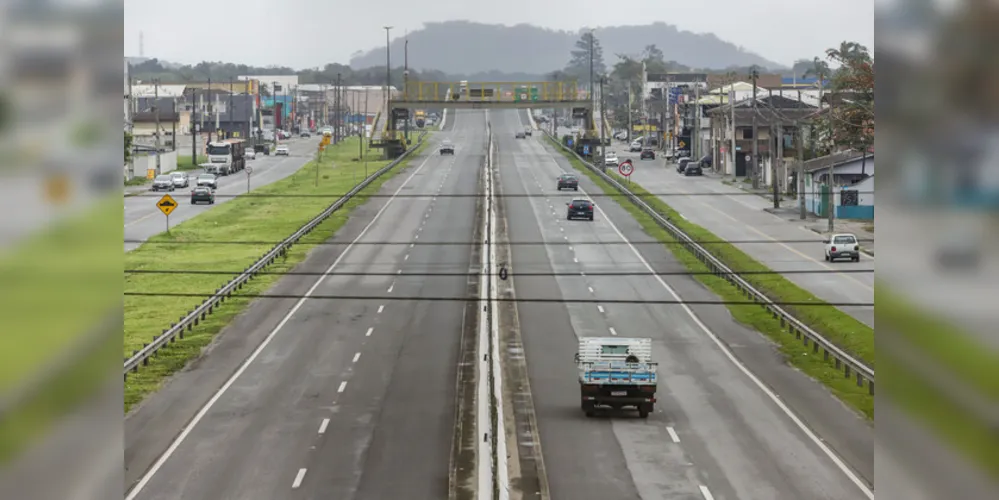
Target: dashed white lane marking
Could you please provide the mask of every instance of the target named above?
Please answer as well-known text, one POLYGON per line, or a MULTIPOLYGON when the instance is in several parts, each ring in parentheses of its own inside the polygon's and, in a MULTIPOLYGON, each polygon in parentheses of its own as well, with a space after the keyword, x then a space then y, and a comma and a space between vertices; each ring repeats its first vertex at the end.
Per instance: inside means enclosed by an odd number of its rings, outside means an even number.
POLYGON ((367 331, 366 332, 365 336, 367 337, 371 336, 371 335, 373 331, 373 327, 369 327, 367 331))
POLYGON ((385 306, 384 305, 380 305, 377 311, 378 314, 382 313, 384 309, 385 306))
POLYGON ((703 485, 700 485, 699 487, 703 497, 707 500, 714 500, 713 496, 707 487, 703 485))
POLYGON ((356 363, 361 355, 361 354, 359 351, 357 354, 356 352, 352 360, 352 363, 356 363))
POLYGON ((411 243, 409 247, 409 248, 413 248, 414 247, 414 243, 411 243))
POLYGON ((606 312, 605 311, 603 307, 604 306, 598 305, 597 307, 599 312, 602 313, 606 312))
MULTIPOLYGON (((417 235, 412 238, 415 240, 416 240, 420 239, 420 235, 417 235)), ((421 230, 422 232, 422 229, 421 230)))
POLYGON ((680 441, 679 437, 673 427, 668 426, 667 431, 671 439, 674 443, 679 443, 680 441))
POLYGON ((389 288, 388 287, 387 293, 392 293, 392 292, 394 288, 394 283, 392 283, 389 288))
POLYGON ((617 333, 614 327, 609 327, 609 330, 612 336, 617 336, 617 333))
POLYGON ((592 287, 588 287, 589 292, 592 293, 594 292, 594 289, 592 287))
POLYGON ((300 487, 304 478, 306 474, 307 470, 306 468, 301 468, 296 475, 292 485, 292 489, 296 489, 300 487))
MULTIPOLYGON (((397 270, 397 275, 401 275, 402 273, 402 269, 398 269, 400 270, 397 270)), ((408 258, 408 255, 407 256, 408 258)))
POLYGON ((578 263, 578 258, 574 257, 573 256, 573 261, 574 263, 578 263))
POLYGON ((560 226, 560 231, 563 231, 564 233, 564 227, 560 226))
POLYGON ((324 434, 330 422, 330 418, 324 418, 322 421, 318 431, 319 434, 324 434))
POLYGON ((340 393, 344 392, 345 389, 347 385, 347 381, 342 381, 338 388, 337 392, 340 393))
POLYGON ((569 251, 573 251, 573 247, 571 246, 568 247, 569 251))

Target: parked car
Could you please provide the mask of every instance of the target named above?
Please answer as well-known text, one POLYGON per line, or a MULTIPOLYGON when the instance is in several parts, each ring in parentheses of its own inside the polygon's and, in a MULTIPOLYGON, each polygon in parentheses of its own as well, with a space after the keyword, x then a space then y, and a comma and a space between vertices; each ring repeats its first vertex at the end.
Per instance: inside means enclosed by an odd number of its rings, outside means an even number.
POLYGON ((684 168, 683 174, 686 176, 690 176, 695 175, 699 176, 703 175, 702 166, 700 162, 687 159, 685 170, 684 168))
POLYGON ((308 131, 303 131, 300 133, 300 137, 303 138, 310 138, 311 136, 310 132, 308 131))
POLYGON ((196 204, 202 202, 206 202, 209 204, 214 204, 215 200, 215 193, 210 187, 204 186, 200 186, 191 191, 191 204, 196 204))
POLYGON ((859 243, 855 235, 850 233, 841 233, 833 235, 830 239, 824 240, 825 246, 825 260, 831 262, 839 258, 848 258, 857 263, 860 259, 859 243))
POLYGON ((166 174, 160 175, 155 178, 152 185, 152 191, 158 191, 162 190, 165 191, 174 191, 175 185, 173 181, 172 176, 166 174))
POLYGON ((454 155, 454 145, 448 140, 443 140, 441 144, 439 151, 440 155, 454 155))
POLYGON ((526 136, 532 136, 532 132, 533 132, 531 128, 527 127, 524 132, 526 136))
POLYGON ((681 174, 685 172, 686 168, 691 161, 690 157, 682 157, 677 162, 677 172, 681 174))
POLYGON ((275 149, 275 155, 278 156, 289 156, 289 147, 286 145, 278 145, 275 149))
POLYGON ((578 192, 578 177, 572 174, 563 174, 558 177, 557 182, 557 190, 561 191, 563 189, 572 189, 578 192))
POLYGON ((571 220, 574 218, 583 218, 591 221, 594 220, 594 209, 595 205, 592 201, 585 199, 577 199, 566 203, 567 207, 567 220, 571 220))
POLYGON ((189 186, 189 179, 187 174, 183 172, 172 172, 170 175, 172 181, 175 188, 185 188, 189 186))
POLYGON ((524 132, 517 132, 515 136, 516 139, 522 139, 526 138, 526 133, 524 132))
POLYGON ((213 189, 213 190, 218 189, 218 176, 210 173, 206 173, 198 176, 196 183, 196 187, 207 187, 213 189))
POLYGON ((641 160, 650 159, 655 159, 655 151, 651 148, 645 148, 641 151, 640 158, 641 160))
POLYGON ((245 157, 248 159, 256 159, 256 153, 255 149, 245 149, 245 157))
POLYGON ((642 150, 644 146, 644 143, 643 143, 641 138, 635 140, 631 143, 629 148, 629 152, 638 152, 642 150))
POLYGON ((253 147, 254 154, 255 153, 262 153, 265 155, 270 155, 270 149, 269 145, 263 144, 258 144, 253 147))

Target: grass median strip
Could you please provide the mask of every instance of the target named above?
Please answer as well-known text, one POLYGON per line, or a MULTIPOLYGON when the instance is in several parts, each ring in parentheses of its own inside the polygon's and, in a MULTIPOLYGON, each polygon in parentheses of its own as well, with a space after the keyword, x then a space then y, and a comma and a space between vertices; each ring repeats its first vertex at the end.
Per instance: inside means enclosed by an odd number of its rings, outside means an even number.
MULTIPOLYGON (((316 162, 310 162, 288 178, 252 191, 259 194, 328 194, 329 197, 236 198, 172 228, 170 233, 157 235, 124 257, 126 269, 180 270, 245 269, 273 245, 154 244, 158 242, 211 241, 249 241, 280 242, 365 178, 365 168, 369 174, 386 165, 388 161, 354 161, 358 156, 358 138, 351 138, 327 149, 319 166, 319 181, 316 187, 316 162)), ((196 358, 217 333, 247 306, 250 301, 236 294, 180 340, 162 351, 137 373, 130 374, 125 385, 125 411, 158 388, 165 378, 196 358)), ((198 298, 179 297, 126 297, 124 324, 124 356, 127 357, 201 302, 198 298)), ((175 274, 133 274, 125 276, 125 291, 211 293, 228 281, 227 277, 175 274)), ((366 194, 376 193, 383 183, 405 167, 404 163, 377 179, 343 208, 324 221, 311 235, 331 237, 346 221, 353 209, 366 201, 366 194)), ((311 246, 303 241, 288 252, 287 257, 274 263, 267 271, 282 272, 290 270, 307 256, 311 246)), ((263 293, 279 279, 280 275, 261 275, 243 287, 243 293, 263 293)))
MULTIPOLYGON (((762 307, 755 305, 727 305, 736 320, 765 334, 777 343, 789 362, 826 385, 833 393, 869 418, 873 418, 874 398, 868 394, 867 387, 859 388, 853 380, 844 378, 842 373, 786 332, 762 307)), ((793 309, 794 315, 830 340, 874 367, 874 330, 832 307, 809 306, 793 309)), ((680 262, 691 271, 706 272, 708 268, 680 245, 646 213, 633 204, 619 197, 613 198, 636 219, 650 236, 664 243, 680 262)), ((776 301, 789 301, 823 303, 820 299, 796 286, 778 274, 743 275, 746 280, 776 301)), ((632 182, 628 188, 696 241, 720 241, 717 237, 701 227, 683 220, 674 210, 632 182)), ((743 271, 765 271, 770 270, 727 243, 707 246, 710 252, 733 269, 743 271)), ((694 277, 725 301, 742 301, 746 298, 724 278, 701 274, 694 277)), ((568 154, 554 141, 548 138, 554 148, 607 194, 618 194, 618 190, 594 173, 576 158, 568 154)), ((610 175, 624 184, 626 180, 610 172, 610 175)))

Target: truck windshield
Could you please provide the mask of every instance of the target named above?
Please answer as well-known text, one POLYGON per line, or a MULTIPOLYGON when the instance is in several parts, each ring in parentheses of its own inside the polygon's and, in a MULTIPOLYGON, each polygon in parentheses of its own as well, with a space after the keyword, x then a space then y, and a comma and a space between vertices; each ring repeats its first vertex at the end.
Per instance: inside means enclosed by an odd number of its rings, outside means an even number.
POLYGON ((207 149, 207 155, 228 155, 230 152, 230 145, 221 146, 213 145, 209 145, 207 149))

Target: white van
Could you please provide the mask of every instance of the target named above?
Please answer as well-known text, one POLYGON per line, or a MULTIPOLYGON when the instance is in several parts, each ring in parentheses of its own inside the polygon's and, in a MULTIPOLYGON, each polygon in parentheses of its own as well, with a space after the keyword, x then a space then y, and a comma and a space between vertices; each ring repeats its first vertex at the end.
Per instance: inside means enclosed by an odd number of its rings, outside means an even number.
POLYGON ((640 152, 643 147, 643 141, 644 137, 638 137, 631 143, 629 148, 630 152, 640 152))

